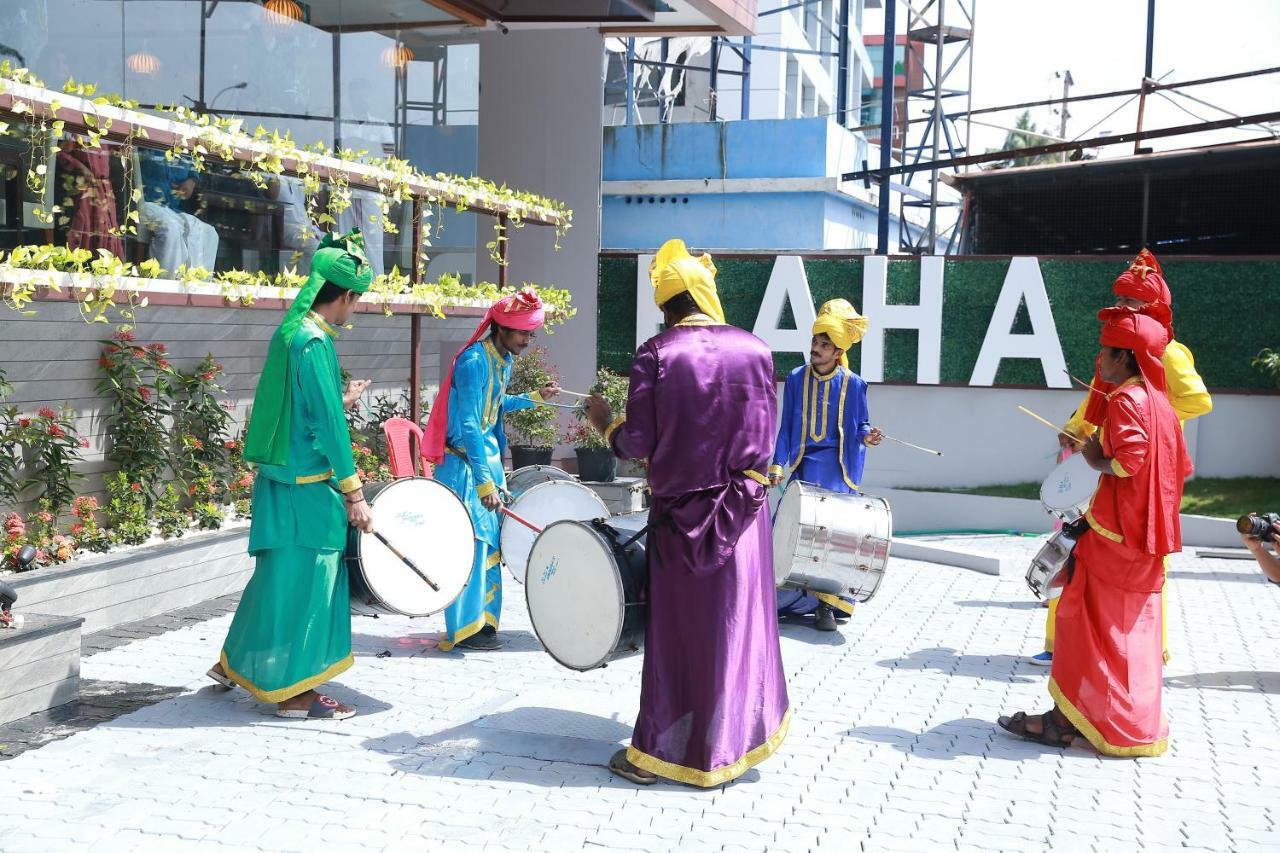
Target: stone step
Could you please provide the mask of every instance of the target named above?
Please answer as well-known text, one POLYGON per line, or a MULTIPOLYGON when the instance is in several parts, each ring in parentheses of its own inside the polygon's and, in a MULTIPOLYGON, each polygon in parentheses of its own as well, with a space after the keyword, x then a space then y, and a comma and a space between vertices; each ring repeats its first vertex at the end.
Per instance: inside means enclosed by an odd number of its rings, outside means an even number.
POLYGON ((74 700, 78 697, 82 618, 40 615, 22 611, 23 623, 21 628, 0 630, 0 725, 74 700))

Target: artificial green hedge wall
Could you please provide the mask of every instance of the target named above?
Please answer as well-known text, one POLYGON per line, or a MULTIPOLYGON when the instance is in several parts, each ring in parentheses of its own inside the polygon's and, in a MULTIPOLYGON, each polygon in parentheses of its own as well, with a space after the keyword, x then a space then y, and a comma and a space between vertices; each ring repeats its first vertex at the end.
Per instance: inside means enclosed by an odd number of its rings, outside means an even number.
MULTIPOLYGON (((1280 261, 1216 259, 1162 262, 1174 299, 1174 324, 1177 337, 1192 350, 1199 371, 1211 390, 1275 390, 1249 363, 1263 346, 1280 347, 1280 261)), ((1068 367, 1081 378, 1090 375, 1098 346, 1097 309, 1112 304, 1111 283, 1127 264, 1127 259, 1041 259, 1040 267, 1068 367)), ((1009 259, 959 259, 945 261, 941 381, 968 384, 1009 266, 1009 259)), ((636 256, 602 255, 599 261, 597 346, 599 365, 626 373, 634 353, 636 256)), ((728 322, 751 330, 772 271, 773 258, 718 255, 717 280, 728 322)), ((815 305, 836 297, 845 297, 861 310, 863 258, 805 258, 804 267, 815 305)), ((885 381, 914 382, 916 363, 916 331, 889 330, 885 346, 885 381)), ((919 261, 903 259, 889 263, 889 301, 896 303, 916 303, 919 295, 919 261)), ((997 385, 1044 386, 1041 363, 1026 359, 1005 359, 996 376, 997 385)), ((803 361, 803 354, 779 353, 774 358, 780 377, 803 361)), ((1015 321, 1013 331, 1030 331, 1024 306, 1015 321)), ((849 354, 852 369, 859 370, 860 352, 858 346, 849 354)), ((782 317, 784 326, 793 323, 789 308, 782 317)))

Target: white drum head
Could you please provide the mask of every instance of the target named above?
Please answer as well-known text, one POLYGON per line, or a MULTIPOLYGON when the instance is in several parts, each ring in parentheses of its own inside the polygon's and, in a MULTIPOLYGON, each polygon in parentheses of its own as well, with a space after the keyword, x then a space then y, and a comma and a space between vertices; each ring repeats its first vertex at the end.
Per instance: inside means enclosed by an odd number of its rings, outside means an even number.
POLYGON ((1082 454, 1075 454, 1057 465, 1042 485, 1040 495, 1042 504, 1051 511, 1060 513, 1087 506, 1097 487, 1100 475, 1096 470, 1092 469, 1082 454))
POLYGON ((467 509, 447 486, 426 478, 406 478, 392 482, 375 495, 370 505, 374 528, 441 588, 436 592, 373 535, 360 534, 360 555, 364 576, 371 592, 392 610, 407 616, 427 616, 444 609, 460 595, 469 580, 474 559, 474 530, 467 509))
POLYGON ((548 652, 563 666, 582 671, 593 668, 612 653, 620 639, 624 617, 624 591, 615 565, 612 551, 605 539, 588 524, 572 521, 551 524, 537 537, 529 554, 525 591, 531 622, 538 637, 548 652))
POLYGON ((506 476, 506 490, 516 498, 532 487, 548 481, 575 481, 574 476, 556 466, 532 465, 517 469, 510 474, 506 476))
MULTIPOLYGON (((539 527, 545 527, 554 522, 568 520, 587 521, 598 518, 608 518, 610 514, 605 502, 589 488, 573 480, 548 480, 526 489, 510 504, 511 511, 539 527)), ((503 559, 512 577, 519 582, 524 583, 529 553, 538 534, 509 516, 503 514, 500 532, 500 542, 503 559)))
POLYGON ((791 573, 800 536, 803 489, 803 484, 797 480, 788 485, 777 508, 773 524, 773 557, 775 584, 780 586, 791 573))

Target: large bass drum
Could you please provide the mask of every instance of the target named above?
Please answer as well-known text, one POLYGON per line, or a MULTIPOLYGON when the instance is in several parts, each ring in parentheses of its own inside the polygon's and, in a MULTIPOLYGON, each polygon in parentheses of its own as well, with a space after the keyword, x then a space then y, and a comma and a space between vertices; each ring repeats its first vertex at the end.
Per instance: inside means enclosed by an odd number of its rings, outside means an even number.
MULTIPOLYGON (((586 486, 571 479, 544 479, 540 482, 525 485, 518 491, 514 488, 509 488, 514 497, 510 507, 512 512, 542 529, 554 522, 568 520, 586 521, 608 518, 610 514, 607 506, 597 494, 586 486)), ((505 513, 500 522, 500 543, 502 558, 513 578, 522 584, 525 579, 528 557, 537 533, 505 513)))
POLYGON ((540 641, 556 661, 572 670, 587 671, 642 650, 646 620, 647 564, 644 535, 629 543, 648 524, 648 511, 619 515, 604 521, 562 521, 551 524, 536 538, 529 556, 525 590, 532 625, 540 641))
POLYGON ((364 485, 375 529, 441 588, 436 592, 374 536, 350 527, 344 559, 348 569, 352 612, 361 615, 392 614, 410 616, 427 616, 443 610, 461 594, 468 582, 474 559, 474 528, 465 506, 449 488, 431 479, 415 477, 364 485))
POLYGON ((836 595, 848 595, 860 602, 868 601, 876 592, 885 572, 892 538, 892 514, 888 502, 881 497, 836 492, 798 481, 792 481, 785 491, 775 516, 773 530, 775 579, 778 586, 836 595))
POLYGON ((575 476, 555 466, 537 465, 533 465, 518 468, 506 476, 506 489, 514 497, 518 498, 523 492, 536 485, 550 481, 575 481, 575 476))

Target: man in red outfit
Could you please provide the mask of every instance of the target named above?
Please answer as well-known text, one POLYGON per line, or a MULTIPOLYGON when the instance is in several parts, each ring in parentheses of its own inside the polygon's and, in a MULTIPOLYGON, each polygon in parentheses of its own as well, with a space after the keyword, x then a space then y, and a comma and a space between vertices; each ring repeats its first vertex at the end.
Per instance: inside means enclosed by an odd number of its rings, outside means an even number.
POLYGON ((1103 309, 1099 376, 1115 388, 1106 397, 1099 431, 1081 450, 1092 467, 1103 474, 1073 555, 1074 565, 1058 605, 1055 654, 1049 688, 1056 707, 1034 718, 1022 712, 999 719, 999 726, 1017 735, 1060 747, 1083 735, 1103 754, 1128 757, 1160 755, 1167 747, 1168 725, 1161 708, 1162 663, 1161 594, 1165 556, 1181 549, 1179 511, 1184 481, 1193 472, 1177 417, 1167 397, 1162 356, 1168 341, 1163 306, 1147 306, 1137 311, 1121 307, 1103 309))

